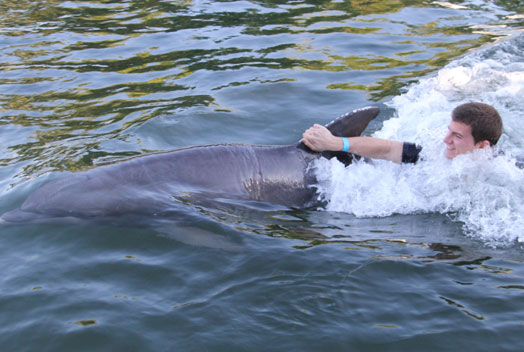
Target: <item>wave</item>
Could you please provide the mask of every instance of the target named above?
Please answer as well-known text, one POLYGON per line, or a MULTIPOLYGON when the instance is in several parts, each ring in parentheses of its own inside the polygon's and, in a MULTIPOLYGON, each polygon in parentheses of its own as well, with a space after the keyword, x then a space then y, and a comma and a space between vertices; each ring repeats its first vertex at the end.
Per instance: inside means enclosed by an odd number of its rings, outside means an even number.
POLYGON ((421 155, 423 160, 413 165, 398 165, 386 161, 358 162, 346 167, 334 160, 321 160, 315 166, 319 184, 319 196, 327 202, 326 210, 350 213, 360 217, 381 217, 396 214, 410 214, 436 212, 449 214, 453 219, 462 222, 465 234, 479 239, 491 246, 505 246, 524 241, 524 235, 521 230, 524 226, 524 170, 519 167, 519 160, 524 158, 524 132, 519 126, 524 113, 524 33, 520 33, 468 54, 446 66, 430 77, 421 79, 418 83, 409 87, 405 93, 395 97, 386 104, 394 109, 396 115, 384 122, 382 129, 374 133, 376 137, 416 142, 424 147, 421 155), (449 160, 444 157, 444 145, 442 141, 450 120, 450 113, 456 105, 472 101, 479 101, 493 105, 503 117, 504 132, 495 150, 481 150, 449 160))

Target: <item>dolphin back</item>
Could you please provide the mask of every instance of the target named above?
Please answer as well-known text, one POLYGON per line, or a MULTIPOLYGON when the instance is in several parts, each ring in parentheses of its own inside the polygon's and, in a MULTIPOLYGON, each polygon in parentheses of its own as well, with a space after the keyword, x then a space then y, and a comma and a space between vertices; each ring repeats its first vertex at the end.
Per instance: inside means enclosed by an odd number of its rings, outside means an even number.
MULTIPOLYGON (((317 180, 307 167, 311 161, 321 156, 352 158, 350 153, 325 152, 321 154, 310 150, 302 142, 297 145, 280 146, 224 145, 197 146, 161 153, 149 154, 75 173, 69 174, 47 183, 30 195, 19 208, 2 215, 0 222, 22 223, 49 218, 62 218, 85 219, 119 217, 133 214, 146 216, 177 213, 184 203, 179 199, 219 198, 262 201, 293 207, 307 207, 316 203, 314 186, 317 180)), ((327 128, 336 136, 356 136, 361 134, 370 122, 378 114, 379 108, 364 108, 345 114, 328 124, 327 128)))

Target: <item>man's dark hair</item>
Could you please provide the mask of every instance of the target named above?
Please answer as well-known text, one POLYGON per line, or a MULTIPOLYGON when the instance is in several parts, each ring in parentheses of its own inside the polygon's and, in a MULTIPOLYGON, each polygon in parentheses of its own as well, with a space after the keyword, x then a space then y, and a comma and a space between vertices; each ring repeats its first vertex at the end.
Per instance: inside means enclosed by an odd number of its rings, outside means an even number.
POLYGON ((455 108, 452 113, 452 120, 454 121, 463 123, 470 126, 472 131, 472 135, 475 143, 486 140, 489 141, 492 146, 496 144, 502 133, 503 126, 501 118, 497 110, 490 105, 477 102, 473 102, 460 105, 455 108))

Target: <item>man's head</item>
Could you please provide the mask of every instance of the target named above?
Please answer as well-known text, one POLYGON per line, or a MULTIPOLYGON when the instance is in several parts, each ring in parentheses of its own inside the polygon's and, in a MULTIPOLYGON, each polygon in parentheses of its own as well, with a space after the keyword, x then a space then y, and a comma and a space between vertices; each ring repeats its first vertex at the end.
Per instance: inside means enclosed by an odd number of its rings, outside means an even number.
POLYGON ((452 121, 448 127, 449 131, 444 140, 447 147, 445 155, 449 160, 458 155, 466 153, 473 150, 495 145, 502 134, 502 121, 499 114, 492 106, 481 103, 474 102, 460 105, 455 108, 452 113, 452 121))

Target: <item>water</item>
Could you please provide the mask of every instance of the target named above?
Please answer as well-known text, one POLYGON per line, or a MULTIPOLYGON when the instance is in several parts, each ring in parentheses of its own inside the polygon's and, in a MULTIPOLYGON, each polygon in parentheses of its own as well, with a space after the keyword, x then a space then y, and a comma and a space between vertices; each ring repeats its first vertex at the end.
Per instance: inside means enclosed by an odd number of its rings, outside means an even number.
POLYGON ((344 112, 367 105, 379 105, 383 111, 367 133, 424 144, 425 161, 416 165, 356 164, 346 169, 331 161, 318 166, 323 195, 329 202, 325 209, 292 210, 266 204, 184 203, 191 225, 166 221, 155 227, 55 224, 2 227, 0 292, 1 320, 0 336, 4 350, 291 350, 466 350, 522 351, 523 301, 522 230, 522 170, 514 164, 523 158, 524 138, 518 124, 523 112, 523 6, 517 1, 472 1, 453 2, 393 1, 256 2, 242 1, 13 2, 0 4, 0 58, 1 212, 16 208, 35 188, 66 171, 82 170, 105 162, 147 152, 210 143, 291 144, 314 122, 325 123, 344 112), (498 107, 506 126, 496 158, 481 154, 448 162, 441 158, 439 143, 454 105, 471 100, 481 100, 498 107))
POLYGON ((493 246, 507 246, 524 240, 521 230, 524 226, 524 219, 521 215, 524 209, 523 197, 524 171, 521 166, 524 151, 519 127, 524 111, 522 100, 524 96, 524 36, 520 35, 513 39, 488 46, 454 61, 430 77, 422 79, 405 93, 393 98, 389 105, 397 111, 396 116, 384 122, 384 127, 374 134, 379 137, 402 140, 413 140, 424 147, 421 158, 425 160, 415 165, 401 166, 386 162, 366 163, 356 163, 346 169, 336 161, 321 160, 317 166, 321 182, 321 196, 327 200, 329 210, 348 212, 360 216, 386 216, 398 213, 434 212, 449 213, 464 223, 465 233, 493 246), (471 155, 462 155, 451 161, 444 159, 442 140, 454 106, 473 100, 485 102, 494 105, 504 117, 505 133, 494 149, 477 151, 471 155))

